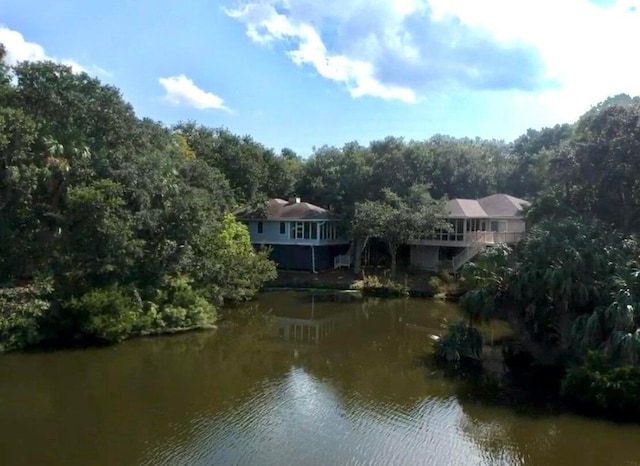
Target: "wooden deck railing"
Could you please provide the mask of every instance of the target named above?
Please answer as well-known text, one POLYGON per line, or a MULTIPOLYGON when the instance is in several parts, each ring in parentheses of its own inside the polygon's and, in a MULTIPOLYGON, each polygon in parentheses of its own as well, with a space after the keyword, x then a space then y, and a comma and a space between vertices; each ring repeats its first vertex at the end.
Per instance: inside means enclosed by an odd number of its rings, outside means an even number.
POLYGON ((334 269, 337 269, 343 267, 350 268, 351 266, 351 256, 350 254, 347 254, 343 255, 339 255, 334 258, 334 269))

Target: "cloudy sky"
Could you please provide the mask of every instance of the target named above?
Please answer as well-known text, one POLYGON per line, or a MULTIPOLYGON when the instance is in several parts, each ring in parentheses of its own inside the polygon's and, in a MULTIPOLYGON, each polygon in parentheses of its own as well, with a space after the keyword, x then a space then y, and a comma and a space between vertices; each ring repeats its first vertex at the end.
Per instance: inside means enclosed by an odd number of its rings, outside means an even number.
POLYGON ((62 62, 120 88, 139 114, 170 124, 188 118, 210 126, 223 126, 275 148, 290 147, 306 157, 313 146, 338 145, 355 140, 364 143, 390 135, 422 140, 436 133, 511 140, 529 129, 570 122, 607 96, 623 93, 640 96, 640 0, 199 0, 158 2, 149 0, 97 2, 82 0, 0 0, 0 41, 6 46, 9 61, 50 59, 62 62))

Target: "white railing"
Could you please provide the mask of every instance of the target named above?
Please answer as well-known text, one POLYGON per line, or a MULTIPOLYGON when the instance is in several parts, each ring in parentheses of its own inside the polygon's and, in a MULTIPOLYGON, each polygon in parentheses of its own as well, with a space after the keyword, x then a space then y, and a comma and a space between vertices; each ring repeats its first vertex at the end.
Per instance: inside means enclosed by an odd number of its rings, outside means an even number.
POLYGON ((524 238, 525 234, 524 232, 492 232, 492 243, 496 244, 497 243, 516 243, 520 241, 524 238))
POLYGON ((465 232, 464 236, 460 235, 455 237, 457 239, 445 239, 437 236, 426 238, 422 238, 409 241, 409 244, 422 245, 446 246, 448 245, 460 247, 478 242, 486 244, 510 243, 517 243, 525 237, 525 232, 503 232, 479 231, 471 232, 465 232))
POLYGON ((343 267, 350 268, 351 266, 351 256, 350 254, 346 254, 344 255, 339 255, 335 257, 334 258, 334 269, 337 269, 343 267))

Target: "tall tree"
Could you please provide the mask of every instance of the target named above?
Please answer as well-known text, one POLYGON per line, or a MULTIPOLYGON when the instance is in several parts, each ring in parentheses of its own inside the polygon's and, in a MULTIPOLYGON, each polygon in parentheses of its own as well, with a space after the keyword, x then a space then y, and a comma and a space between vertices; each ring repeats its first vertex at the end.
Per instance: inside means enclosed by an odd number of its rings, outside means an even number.
POLYGON ((397 267, 397 253, 400 246, 413 239, 417 239, 434 233, 436 228, 447 227, 441 219, 444 209, 443 202, 434 200, 430 195, 426 185, 415 185, 410 188, 408 197, 403 198, 386 188, 383 192, 383 199, 379 201, 367 201, 356 204, 355 213, 353 220, 353 232, 364 240, 359 243, 365 243, 367 238, 374 237, 379 238, 387 244, 391 258, 391 274, 395 275, 397 267))

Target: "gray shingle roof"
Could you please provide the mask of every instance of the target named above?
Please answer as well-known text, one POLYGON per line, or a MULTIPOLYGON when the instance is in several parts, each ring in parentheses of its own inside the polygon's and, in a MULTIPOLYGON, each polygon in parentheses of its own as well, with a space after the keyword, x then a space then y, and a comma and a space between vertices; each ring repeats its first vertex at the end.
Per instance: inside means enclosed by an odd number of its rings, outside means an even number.
POLYGON ((479 202, 483 209, 489 217, 516 217, 520 216, 524 208, 530 206, 530 202, 505 194, 495 194, 480 199, 479 202))
POLYGON ((448 216, 452 218, 482 218, 487 217, 487 215, 477 200, 467 199, 451 199, 447 203, 448 216))
MULTIPOLYGON (((293 219, 324 220, 336 219, 334 214, 328 210, 313 204, 305 202, 290 202, 279 198, 269 199, 266 211, 266 220, 293 219)), ((245 211, 238 213, 239 217, 247 219, 255 219, 260 218, 256 211, 245 211)))
POLYGON ((448 218, 500 218, 519 217, 525 207, 529 206, 530 202, 505 194, 495 194, 477 200, 467 199, 452 199, 447 202, 448 218))

